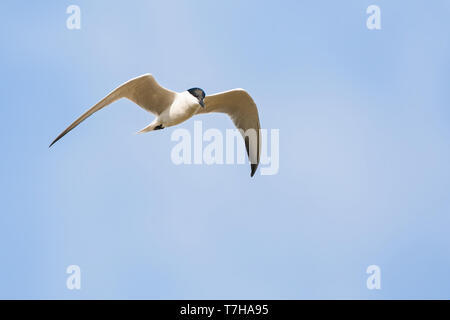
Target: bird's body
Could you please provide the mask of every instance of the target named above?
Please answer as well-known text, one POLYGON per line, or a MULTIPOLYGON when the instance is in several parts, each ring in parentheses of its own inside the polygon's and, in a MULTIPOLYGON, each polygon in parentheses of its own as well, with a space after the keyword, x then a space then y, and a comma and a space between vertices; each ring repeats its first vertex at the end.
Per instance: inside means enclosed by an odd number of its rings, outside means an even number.
POLYGON ((206 97, 203 90, 199 88, 194 88, 178 93, 161 87, 149 73, 129 81, 120 86, 86 112, 66 129, 52 142, 51 146, 79 124, 94 113, 121 98, 126 98, 132 101, 147 111, 153 113, 157 118, 138 133, 142 133, 162 129, 182 123, 196 114, 214 112, 220 112, 228 114, 236 125, 242 132, 251 164, 251 176, 253 176, 259 163, 260 145, 260 127, 257 107, 248 93, 242 89, 236 89, 206 97), (254 130, 256 139, 252 139, 244 133, 249 130, 254 130))
POLYGON ((164 111, 157 119, 164 127, 168 127, 176 125, 181 123, 187 120, 193 116, 201 107, 197 98, 196 98, 187 91, 183 91, 185 92, 177 93, 174 101, 171 106, 164 111))
POLYGON ((193 116, 201 107, 199 104, 198 99, 191 95, 188 91, 185 91, 180 93, 175 93, 175 97, 170 106, 165 109, 162 113, 157 115, 153 122, 146 127, 139 131, 138 133, 143 133, 155 130, 156 129, 161 129, 177 125, 187 120, 193 116))

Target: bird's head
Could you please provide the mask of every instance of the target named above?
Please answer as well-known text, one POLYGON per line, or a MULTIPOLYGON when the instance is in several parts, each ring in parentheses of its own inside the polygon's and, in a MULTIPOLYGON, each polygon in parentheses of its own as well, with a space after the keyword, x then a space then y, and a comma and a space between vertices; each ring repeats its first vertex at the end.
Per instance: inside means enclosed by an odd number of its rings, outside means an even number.
POLYGON ((196 98, 197 98, 201 107, 203 108, 205 107, 204 102, 205 94, 204 90, 203 90, 199 88, 192 88, 186 91, 188 91, 188 92, 196 98))

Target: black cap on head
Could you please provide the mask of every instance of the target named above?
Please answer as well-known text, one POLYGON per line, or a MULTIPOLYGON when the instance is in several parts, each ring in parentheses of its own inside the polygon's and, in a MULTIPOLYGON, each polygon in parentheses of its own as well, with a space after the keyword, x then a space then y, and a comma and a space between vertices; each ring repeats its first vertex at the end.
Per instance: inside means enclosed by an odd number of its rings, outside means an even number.
POLYGON ((190 92, 189 93, 198 99, 199 103, 202 107, 204 107, 204 103, 203 100, 205 97, 206 96, 204 90, 203 90, 199 88, 192 88, 186 91, 190 92))
POLYGON ((186 90, 194 96, 198 98, 199 99, 203 99, 205 98, 205 94, 204 90, 203 90, 200 88, 192 88, 188 90, 186 90))

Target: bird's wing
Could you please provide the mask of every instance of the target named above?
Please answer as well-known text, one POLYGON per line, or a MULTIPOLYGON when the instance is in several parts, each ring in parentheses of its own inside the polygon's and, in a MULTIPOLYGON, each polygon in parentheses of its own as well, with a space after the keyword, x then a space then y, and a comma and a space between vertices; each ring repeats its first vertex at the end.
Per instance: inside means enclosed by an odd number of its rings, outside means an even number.
POLYGON ((65 135, 91 115, 119 99, 126 98, 132 101, 144 109, 156 115, 161 114, 165 109, 171 105, 175 97, 176 93, 160 86, 151 74, 146 74, 130 80, 120 86, 114 90, 103 99, 82 115, 59 135, 52 143, 50 147, 65 135))
POLYGON ((261 145, 260 136, 260 124, 257 106, 249 94, 244 89, 234 89, 229 91, 207 96, 204 98, 205 108, 201 108, 197 114, 215 112, 219 112, 228 114, 237 128, 240 129, 244 139, 251 166, 251 176, 253 177, 259 164, 260 158, 260 149, 261 145), (244 132, 251 133, 250 135, 246 136, 244 132), (252 129, 254 130, 247 131, 247 130, 252 129))

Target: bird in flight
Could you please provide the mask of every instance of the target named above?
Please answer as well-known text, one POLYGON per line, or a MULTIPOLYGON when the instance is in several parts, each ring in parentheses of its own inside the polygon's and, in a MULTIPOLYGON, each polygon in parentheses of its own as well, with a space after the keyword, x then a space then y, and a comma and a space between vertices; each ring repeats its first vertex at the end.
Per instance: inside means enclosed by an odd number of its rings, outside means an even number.
POLYGON ((59 135, 50 145, 52 146, 65 135, 94 113, 116 101, 122 98, 127 98, 157 117, 152 122, 138 133, 143 133, 162 129, 182 123, 197 114, 216 112, 228 114, 241 133, 244 139, 248 156, 251 164, 251 178, 255 174, 260 160, 260 125, 257 107, 250 95, 244 89, 236 89, 207 96, 201 88, 193 88, 180 93, 169 90, 160 86, 151 74, 145 74, 126 82, 114 90, 103 99, 82 115, 59 135))

